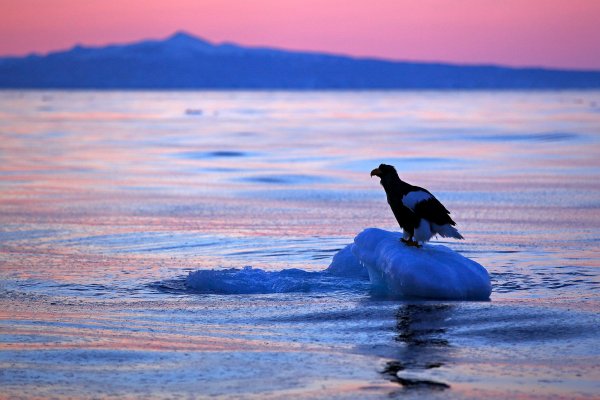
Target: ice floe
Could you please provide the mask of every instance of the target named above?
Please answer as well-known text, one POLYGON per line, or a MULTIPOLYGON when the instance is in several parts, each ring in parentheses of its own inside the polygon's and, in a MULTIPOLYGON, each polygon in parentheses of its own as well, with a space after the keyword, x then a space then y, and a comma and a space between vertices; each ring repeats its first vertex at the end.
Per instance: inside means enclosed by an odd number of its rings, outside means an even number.
POLYGON ((343 250, 344 257, 335 256, 328 270, 354 269, 356 261, 367 269, 373 291, 381 294, 409 298, 459 300, 487 300, 491 293, 491 285, 489 275, 485 268, 479 264, 442 245, 427 244, 421 248, 410 247, 400 242, 401 234, 374 228, 369 228, 360 233, 354 240, 354 244, 343 250), (349 250, 354 255, 355 261, 347 255, 349 250))
POLYGON ((241 269, 234 268, 219 270, 201 270, 190 272, 185 281, 185 286, 192 292, 214 294, 259 294, 305 292, 317 292, 350 291, 364 290, 368 285, 366 278, 360 279, 354 279, 348 276, 342 277, 322 271, 312 272, 294 268, 277 271, 266 271, 262 269, 247 266, 241 269))
POLYGON ((279 271, 266 271, 258 268, 246 267, 241 269, 201 270, 189 273, 184 284, 189 290, 200 293, 229 294, 248 294, 271 293, 345 291, 363 291, 370 287, 372 293, 397 298, 408 298, 442 300, 487 300, 492 292, 488 272, 479 264, 442 245, 427 244, 421 248, 410 247, 400 242, 401 234, 374 228, 369 228, 357 235, 353 243, 338 251, 334 256, 330 265, 326 270, 313 272, 300 269, 286 269, 279 271))

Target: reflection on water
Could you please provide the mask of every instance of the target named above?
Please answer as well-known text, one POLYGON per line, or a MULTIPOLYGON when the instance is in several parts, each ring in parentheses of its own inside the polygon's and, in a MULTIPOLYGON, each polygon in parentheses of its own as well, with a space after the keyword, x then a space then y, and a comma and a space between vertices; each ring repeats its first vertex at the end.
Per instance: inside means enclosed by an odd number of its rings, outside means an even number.
POLYGON ((450 388, 449 384, 437 380, 434 370, 446 365, 451 357, 450 343, 445 337, 446 330, 445 321, 451 318, 453 305, 444 304, 431 304, 427 303, 415 304, 408 304, 401 306, 396 315, 398 333, 396 340, 403 344, 398 353, 398 360, 388 361, 383 372, 391 380, 400 384, 407 389, 423 389, 442 390, 450 388))
POLYGON ((506 398, 590 398, 600 391, 598 356, 600 263, 600 92, 93 92, 2 91, 0 99, 0 378, 6 397, 176 397, 217 396, 233 398, 387 398, 390 393, 403 397, 506 398), (404 180, 428 188, 450 209, 466 241, 443 242, 489 269, 494 286, 491 303, 399 303, 371 297, 365 280, 340 280, 322 273, 332 256, 365 227, 398 229, 378 182, 369 178, 369 172, 382 162, 395 165, 404 180), (226 296, 203 284, 217 276, 228 290, 232 275, 238 288, 226 296), (199 278, 197 289, 187 284, 190 275, 199 278))

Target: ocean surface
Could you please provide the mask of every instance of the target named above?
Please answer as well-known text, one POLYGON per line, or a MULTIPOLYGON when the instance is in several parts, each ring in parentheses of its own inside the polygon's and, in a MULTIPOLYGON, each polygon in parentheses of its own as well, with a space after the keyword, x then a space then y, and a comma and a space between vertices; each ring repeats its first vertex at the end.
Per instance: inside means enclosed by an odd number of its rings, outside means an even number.
POLYGON ((0 100, 0 398, 76 398, 387 399, 391 398, 466 399, 586 399, 600 396, 600 91, 484 92, 226 92, 1 91, 0 100), (490 302, 436 302, 383 298, 370 292, 368 279, 329 277, 322 273, 336 253, 367 227, 398 230, 378 180, 368 175, 381 162, 395 165, 404 181, 427 188, 450 209, 465 240, 440 242, 487 267, 494 285, 490 302))

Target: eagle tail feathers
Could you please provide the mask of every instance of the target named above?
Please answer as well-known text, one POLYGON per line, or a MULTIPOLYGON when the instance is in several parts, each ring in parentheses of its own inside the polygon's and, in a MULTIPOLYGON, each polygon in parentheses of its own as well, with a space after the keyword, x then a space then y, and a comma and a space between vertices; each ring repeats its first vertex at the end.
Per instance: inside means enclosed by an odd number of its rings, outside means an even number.
POLYGON ((464 239, 464 238, 458 231, 455 227, 450 224, 436 225, 438 224, 432 224, 433 231, 437 234, 443 237, 447 238, 464 239))

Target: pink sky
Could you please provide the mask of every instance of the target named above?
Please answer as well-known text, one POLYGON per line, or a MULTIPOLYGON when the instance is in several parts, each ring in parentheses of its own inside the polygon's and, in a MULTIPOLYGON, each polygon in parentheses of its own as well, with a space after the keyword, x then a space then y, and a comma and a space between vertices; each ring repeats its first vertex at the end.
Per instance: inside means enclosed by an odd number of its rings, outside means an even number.
POLYGON ((20 55, 68 48, 77 43, 97 45, 135 41, 146 38, 162 38, 178 30, 184 30, 215 42, 230 41, 245 45, 256 45, 408 60, 439 61, 462 63, 487 63, 520 66, 537 66, 600 69, 600 0, 165 0, 7 0, 0 3, 0 55, 20 55))

